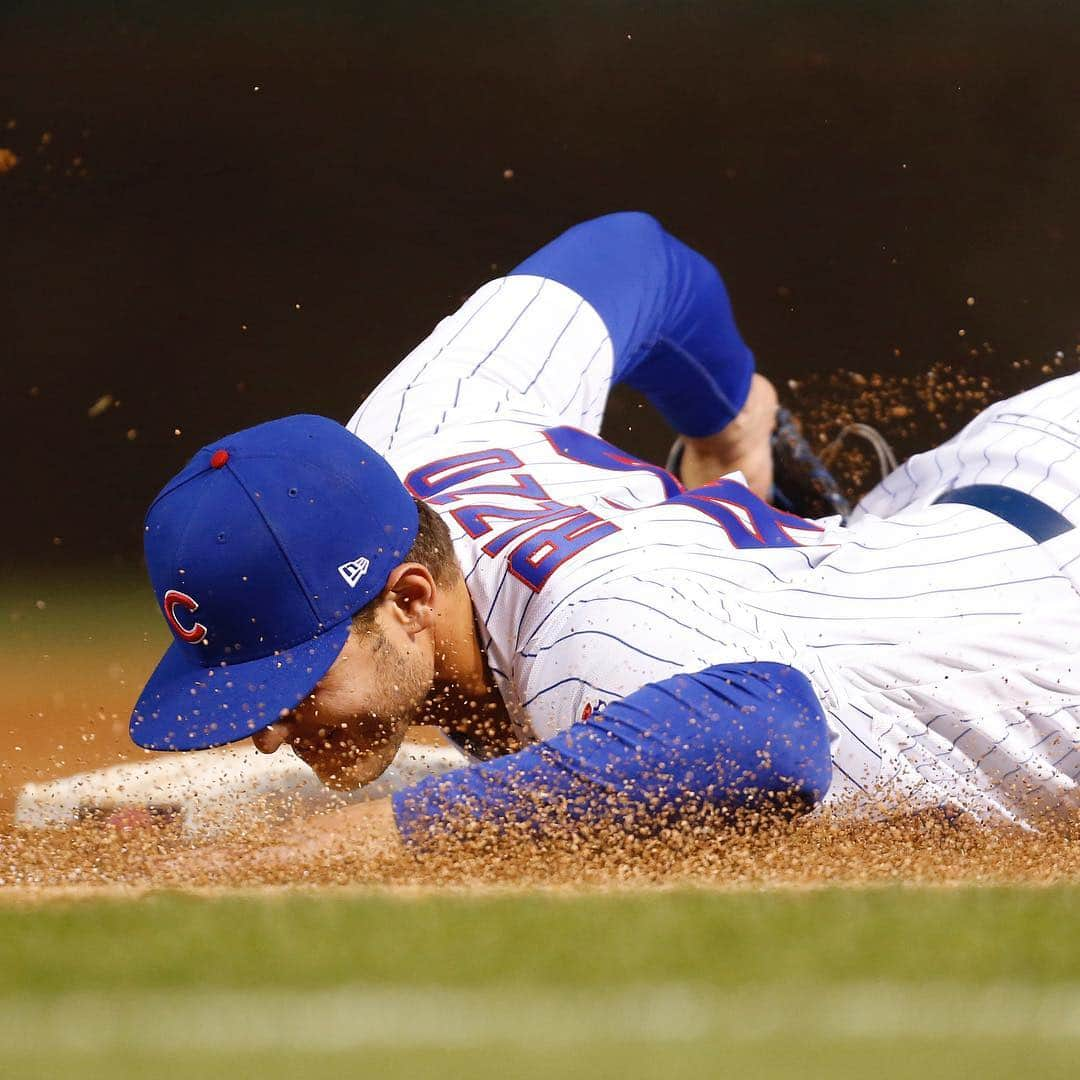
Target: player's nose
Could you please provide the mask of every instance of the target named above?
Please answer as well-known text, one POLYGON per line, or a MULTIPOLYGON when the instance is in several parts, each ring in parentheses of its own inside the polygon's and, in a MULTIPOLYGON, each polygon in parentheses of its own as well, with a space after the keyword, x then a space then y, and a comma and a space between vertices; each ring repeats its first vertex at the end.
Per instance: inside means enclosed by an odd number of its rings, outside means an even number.
POLYGON ((284 744, 288 741, 290 734, 290 725, 283 720, 272 724, 251 736, 253 743, 258 751, 265 754, 273 754, 284 744))

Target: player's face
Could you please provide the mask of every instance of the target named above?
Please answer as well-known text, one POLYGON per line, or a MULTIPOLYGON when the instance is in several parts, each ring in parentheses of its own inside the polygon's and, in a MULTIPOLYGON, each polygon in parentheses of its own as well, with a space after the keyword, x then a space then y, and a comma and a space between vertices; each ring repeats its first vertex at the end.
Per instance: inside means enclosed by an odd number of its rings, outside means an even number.
POLYGON ((420 713, 434 677, 433 652, 427 639, 404 632, 399 622, 380 610, 372 629, 362 634, 353 629, 339 657, 305 700, 281 720, 252 736, 257 749, 270 754, 286 743, 306 762, 325 785, 342 790, 352 790, 377 778, 393 760, 408 727, 420 713))

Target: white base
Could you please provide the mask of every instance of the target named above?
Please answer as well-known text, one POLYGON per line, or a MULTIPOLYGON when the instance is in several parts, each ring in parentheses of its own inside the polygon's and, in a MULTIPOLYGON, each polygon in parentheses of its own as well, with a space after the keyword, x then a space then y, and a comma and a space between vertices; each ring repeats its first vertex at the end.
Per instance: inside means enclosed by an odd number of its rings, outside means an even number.
POLYGON ((179 818, 186 832, 205 834, 228 829, 245 809, 279 818, 380 798, 428 776, 466 765, 469 759, 450 744, 426 745, 407 740, 381 778, 353 792, 336 792, 323 786, 308 766, 287 750, 265 756, 246 743, 211 750, 178 754, 110 767, 48 782, 25 784, 16 799, 15 824, 35 828, 62 827, 88 818, 105 817, 122 810, 147 810, 179 818))

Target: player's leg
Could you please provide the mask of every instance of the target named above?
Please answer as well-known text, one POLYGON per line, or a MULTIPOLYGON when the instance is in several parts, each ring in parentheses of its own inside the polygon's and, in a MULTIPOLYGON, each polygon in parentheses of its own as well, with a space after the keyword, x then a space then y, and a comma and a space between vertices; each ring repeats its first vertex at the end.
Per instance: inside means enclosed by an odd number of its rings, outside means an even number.
POLYGON ((856 523, 867 514, 888 519, 907 509, 920 509, 936 503, 967 503, 985 508, 1013 522, 1035 539, 1055 565, 1080 585, 1080 373, 1052 380, 1023 393, 990 406, 950 440, 935 449, 913 456, 865 497, 850 519, 856 523))
POLYGON ((838 623, 834 637, 818 639, 848 693, 844 721, 881 755, 883 784, 904 796, 946 801, 983 816, 1003 815, 1029 822, 1055 808, 1074 809, 1080 765, 1080 691, 1076 659, 1080 637, 1080 409, 1080 374, 1058 379, 991 406, 946 444, 906 461, 865 499, 851 519, 856 542, 842 547, 820 567, 822 593, 842 582, 842 595, 867 601, 858 636, 851 634, 852 621, 838 623))
POLYGON ((973 485, 1000 485, 1032 496, 1069 519, 1073 525, 1080 525, 1080 373, 1053 380, 987 408, 955 436, 934 449, 911 457, 860 501, 855 517, 867 513, 887 518, 904 508, 930 505, 949 491, 973 485))

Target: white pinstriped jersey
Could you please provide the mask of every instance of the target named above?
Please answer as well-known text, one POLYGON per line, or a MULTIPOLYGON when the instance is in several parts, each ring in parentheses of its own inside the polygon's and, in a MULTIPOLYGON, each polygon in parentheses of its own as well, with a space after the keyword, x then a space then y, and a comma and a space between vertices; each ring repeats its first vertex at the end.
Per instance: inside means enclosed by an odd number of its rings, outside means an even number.
POLYGON ((931 501, 953 484, 980 481, 1020 486, 1069 516, 1080 506, 1080 375, 998 405, 939 450, 914 458, 867 498, 848 526, 833 518, 811 523, 772 512, 734 479, 681 496, 663 471, 619 454, 597 437, 612 374, 613 352, 603 321, 583 298, 555 281, 520 274, 486 284, 401 363, 363 404, 348 426, 387 458, 410 488, 446 516, 471 595, 491 668, 511 714, 526 732, 542 739, 650 682, 723 663, 767 660, 790 664, 810 678, 829 720, 835 776, 826 803, 901 801, 908 807, 950 804, 984 815, 1028 820, 1043 808, 1072 806, 1080 770, 1080 600, 1069 563, 1080 556, 1079 529, 1042 545, 983 509, 931 501))

